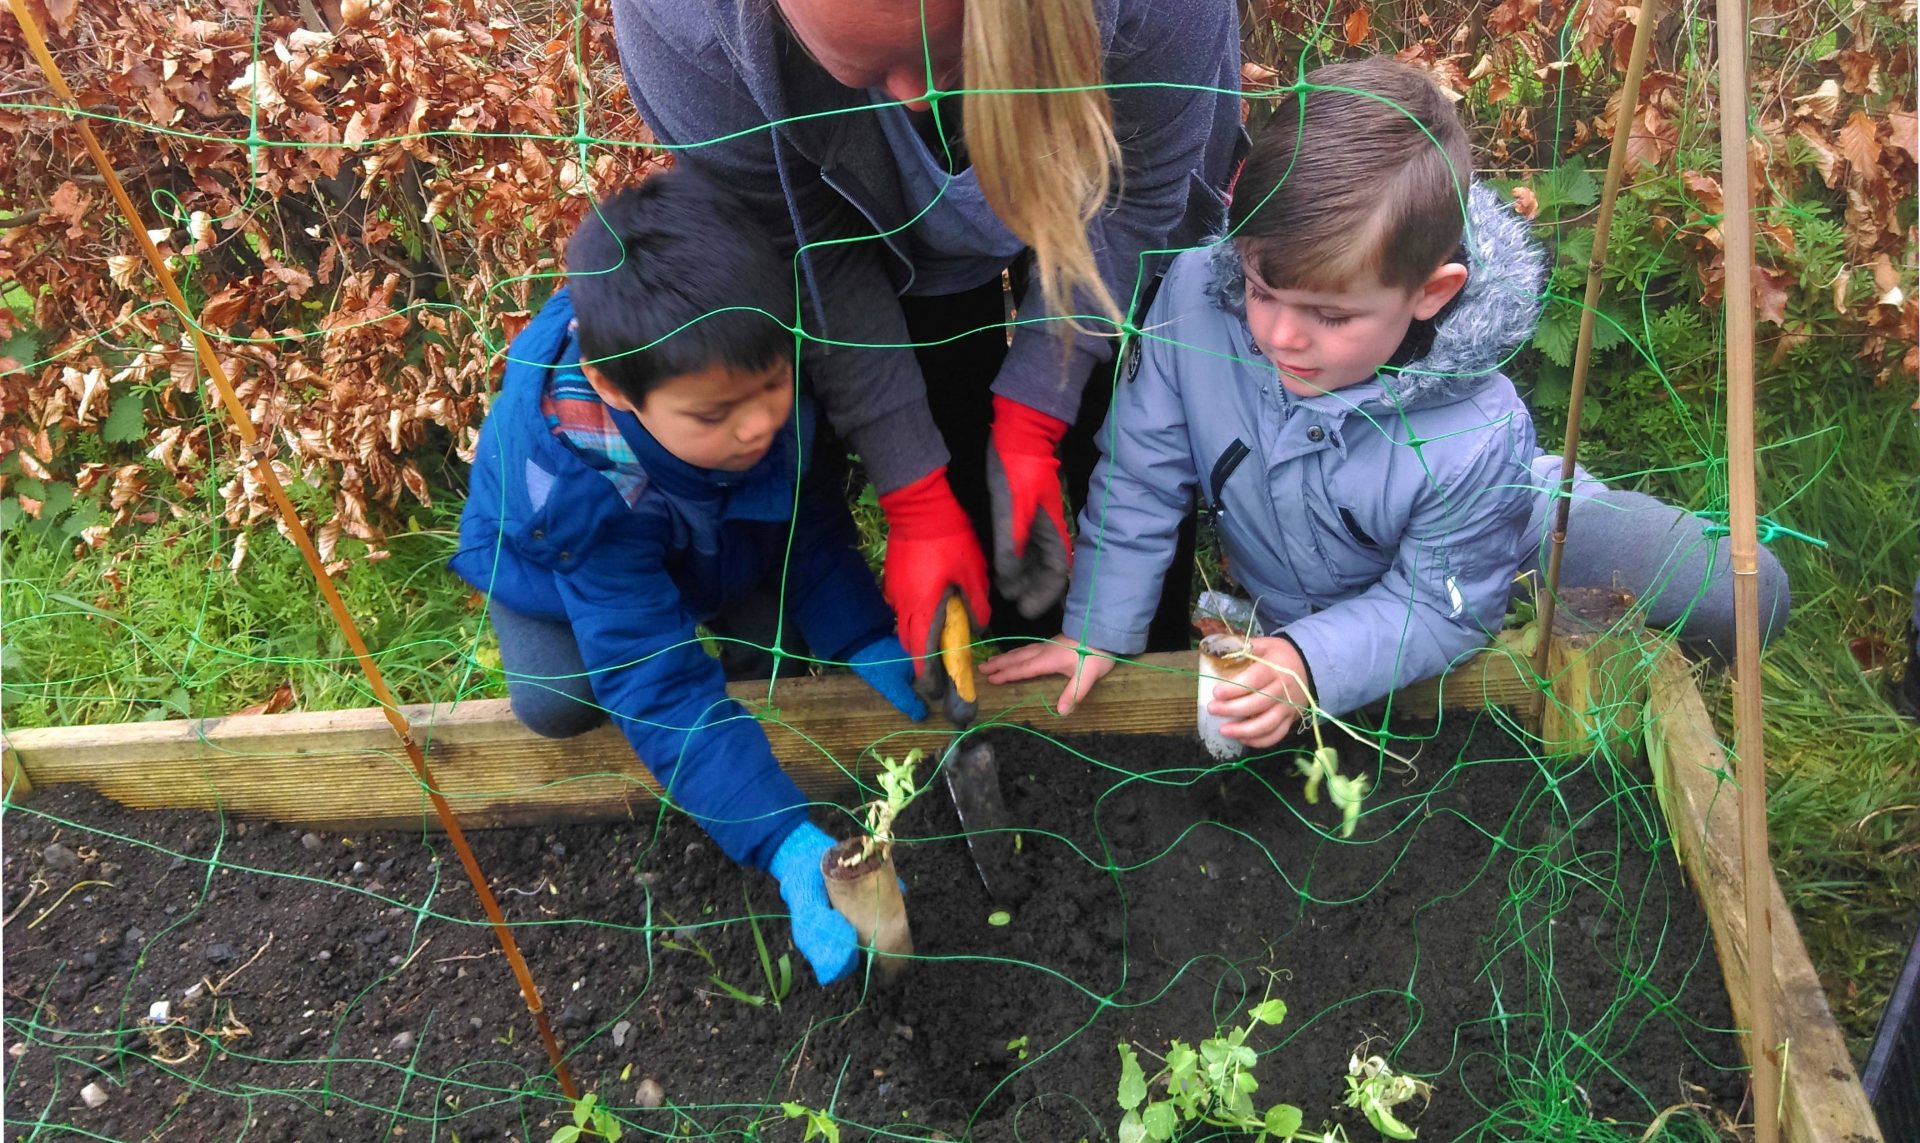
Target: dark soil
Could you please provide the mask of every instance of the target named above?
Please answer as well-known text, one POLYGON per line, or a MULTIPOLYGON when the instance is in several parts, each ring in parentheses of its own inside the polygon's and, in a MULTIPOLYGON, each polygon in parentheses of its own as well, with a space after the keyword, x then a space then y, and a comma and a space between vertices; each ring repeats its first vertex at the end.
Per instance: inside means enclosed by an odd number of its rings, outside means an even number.
MULTIPOLYGON (((1663 1108, 1691 1099, 1733 1112, 1745 1087, 1711 942, 1643 779, 1601 763, 1532 759, 1488 717, 1453 716, 1444 728, 1416 728, 1417 774, 1349 748, 1344 769, 1374 771, 1377 788, 1351 842, 1338 838, 1336 810, 1304 803, 1291 752, 1221 773, 1190 740, 1088 737, 1065 746, 1015 728, 989 731, 1035 892, 999 927, 940 787, 904 815, 899 857, 920 956, 898 983, 817 988, 801 963, 783 1007, 748 1005, 713 981, 766 995, 748 904, 776 957, 790 946, 771 879, 737 870, 685 818, 476 834, 476 852, 510 913, 579 1081, 620 1111, 630 1138, 800 1139, 781 1102, 832 1109, 846 1138, 1111 1139, 1122 1040, 1151 1068, 1172 1037, 1192 1043, 1235 1025, 1267 994, 1290 1005, 1285 1024, 1256 1031, 1260 1107, 1284 1099, 1363 1142, 1378 1136, 1341 1102, 1349 1053, 1378 1054, 1435 1085, 1420 1139, 1630 1139, 1663 1108), (666 1101, 643 1109, 643 1081, 666 1101)), ((45 790, 5 816, 6 1137, 207 1140, 547 1140, 567 1118, 527 1011, 454 856, 439 835, 334 835, 183 812, 134 814, 75 788, 45 790), (156 1000, 171 1003, 168 1025, 146 1021, 156 1000), (88 1083, 109 1099, 86 1107, 88 1083)))

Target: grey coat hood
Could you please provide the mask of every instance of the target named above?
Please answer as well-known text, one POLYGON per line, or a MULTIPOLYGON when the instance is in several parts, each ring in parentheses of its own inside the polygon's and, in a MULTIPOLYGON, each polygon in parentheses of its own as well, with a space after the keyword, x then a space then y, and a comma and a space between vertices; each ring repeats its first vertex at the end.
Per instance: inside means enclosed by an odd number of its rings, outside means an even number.
MULTIPOLYGON (((1401 411, 1449 403, 1480 390, 1531 336, 1540 313, 1547 270, 1545 251, 1531 239, 1529 222, 1501 201, 1494 190, 1476 181, 1470 188, 1467 226, 1463 244, 1467 248, 1469 277, 1459 296, 1434 320, 1432 342, 1424 353, 1398 370, 1386 369, 1379 374, 1387 403, 1401 411)), ((1244 320, 1244 272, 1235 244, 1222 240, 1211 249, 1208 293, 1222 309, 1244 320)))

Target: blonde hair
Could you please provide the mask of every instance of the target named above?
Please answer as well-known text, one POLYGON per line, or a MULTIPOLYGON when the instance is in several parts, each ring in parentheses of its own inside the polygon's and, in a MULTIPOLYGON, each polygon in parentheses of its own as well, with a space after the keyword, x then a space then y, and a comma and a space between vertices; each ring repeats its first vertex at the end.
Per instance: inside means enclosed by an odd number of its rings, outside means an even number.
POLYGON ((1123 315, 1101 276, 1086 230, 1105 202, 1122 159, 1103 82, 1103 51, 1092 0, 966 0, 962 67, 970 94, 966 108, 969 157, 984 195, 997 217, 1034 251, 1036 279, 1050 315, 1074 314, 1076 292, 1116 325, 1123 315))

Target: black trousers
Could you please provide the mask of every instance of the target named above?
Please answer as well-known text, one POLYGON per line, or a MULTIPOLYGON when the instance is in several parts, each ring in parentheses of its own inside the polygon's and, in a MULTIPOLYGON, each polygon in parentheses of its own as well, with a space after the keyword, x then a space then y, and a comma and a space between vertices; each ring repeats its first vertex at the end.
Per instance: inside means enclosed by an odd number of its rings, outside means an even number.
MULTIPOLYGON (((903 297, 900 301, 926 383, 929 406, 951 455, 947 476, 959 503, 971 519, 991 568, 993 546, 985 461, 991 438, 992 385, 1006 356, 1007 293, 998 279, 961 294, 932 297, 903 297)), ((1086 504, 1089 484, 1098 456, 1097 435, 1106 418, 1114 383, 1114 363, 1096 367, 1084 391, 1078 413, 1061 444, 1062 476, 1069 503, 1069 519, 1076 519, 1086 504)), ((1190 606, 1196 518, 1190 513, 1178 532, 1177 546, 1149 632, 1148 650, 1183 650, 1191 645, 1190 606)), ((1049 638, 1062 632, 1062 607, 1056 606, 1033 620, 1022 617, 1011 602, 994 589, 989 634, 999 637, 1049 638)), ((1142 313, 1152 300, 1151 291, 1141 303, 1142 313)))

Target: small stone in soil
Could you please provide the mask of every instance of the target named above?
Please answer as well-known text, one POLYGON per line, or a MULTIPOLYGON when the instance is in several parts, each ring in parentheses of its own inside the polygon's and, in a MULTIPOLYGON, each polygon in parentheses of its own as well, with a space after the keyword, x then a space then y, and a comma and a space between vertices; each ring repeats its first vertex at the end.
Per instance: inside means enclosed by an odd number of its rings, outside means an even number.
POLYGON ((622 1020, 616 1024, 612 1030, 612 1037, 615 1048, 622 1048, 628 1035, 631 1033, 633 1025, 630 1021, 622 1020))
POLYGON ((478 1017, 471 1017, 469 1021, 470 1027, 478 1031, 484 1027, 484 1021, 478 1017))
POLYGON ((130 926, 126 931, 123 938, 126 944, 137 944, 145 940, 146 935, 145 931, 137 926, 130 926))
POLYGON ((663 1087, 651 1076, 642 1080, 636 1091, 636 1102, 642 1107, 649 1109, 659 1108, 663 1104, 665 1096, 663 1087))
POLYGON ((327 949, 321 949, 315 955, 316 960, 323 963, 330 961, 333 955, 331 950, 327 949))
POLYGON ((407 1052, 411 1050, 415 1043, 415 1036, 412 1032, 403 1031, 394 1036, 389 1043, 389 1050, 396 1053, 407 1052))
POLYGON ((368 872, 371 867, 365 861, 355 861, 352 866, 352 873, 359 875, 363 875, 368 872))
POLYGON ((41 857, 50 869, 63 870, 71 868, 79 863, 78 855, 71 849, 63 845, 56 843, 47 846, 42 850, 41 857))
POLYGON ((89 1083, 82 1088, 80 1093, 82 1101, 88 1108, 97 1108, 108 1102, 109 1096, 106 1090, 96 1083, 89 1083))
POLYGON ((229 945, 222 943, 216 943, 208 947, 205 954, 207 959, 212 963, 219 964, 227 963, 233 959, 234 953, 229 945))

